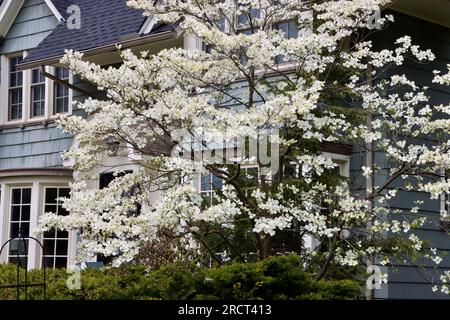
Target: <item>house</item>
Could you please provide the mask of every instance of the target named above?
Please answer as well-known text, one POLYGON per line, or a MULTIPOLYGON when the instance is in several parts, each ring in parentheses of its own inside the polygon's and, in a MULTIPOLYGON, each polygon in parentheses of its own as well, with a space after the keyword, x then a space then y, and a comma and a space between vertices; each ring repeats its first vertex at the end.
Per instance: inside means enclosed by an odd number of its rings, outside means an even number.
MULTIPOLYGON (((20 229, 26 236, 37 225, 38 217, 44 212, 55 212, 62 215, 66 214, 56 199, 69 194, 68 185, 77 173, 71 170, 69 161, 64 163, 60 155, 74 143, 74 139, 56 127, 55 120, 60 114, 83 114, 72 101, 81 101, 89 96, 101 98, 102 94, 95 87, 75 77, 60 65, 59 61, 66 48, 84 52, 86 58, 104 66, 120 63, 117 47, 130 48, 136 52, 148 50, 152 53, 168 47, 203 48, 202 43, 191 37, 179 33, 175 27, 155 23, 149 18, 143 17, 139 11, 127 7, 124 0, 3 0, 0 7, 0 67, 1 71, 0 98, 0 244, 18 235, 20 229), (75 11, 67 10, 73 3, 80 7, 79 15, 75 11), (78 18, 81 28, 68 25, 78 18)), ((405 73, 412 74, 418 83, 430 81, 433 69, 442 69, 450 60, 449 2, 444 0, 414 1, 402 0, 394 7, 397 22, 374 41, 381 47, 393 39, 405 34, 411 35, 414 41, 434 51, 438 58, 434 66, 426 66, 409 63, 404 68, 405 73)), ((53 268, 72 266, 75 262, 77 234, 57 231, 44 234, 40 239, 44 245, 45 261, 41 251, 33 241, 29 242, 27 253, 14 242, 0 255, 0 262, 15 261, 18 251, 22 261, 30 269, 45 266, 53 268)), ((396 262, 395 266, 383 267, 390 276, 390 283, 375 291, 375 298, 446 298, 441 294, 432 292, 428 277, 431 267, 427 265, 419 268, 404 262, 396 262)), ((355 192, 366 190, 360 168, 366 164, 366 155, 359 150, 332 148, 328 152, 340 166, 340 173, 351 178, 355 192)), ((411 191, 401 191, 401 195, 389 206, 403 210, 411 208, 414 200, 423 200, 425 204, 423 214, 435 218, 439 217, 440 210, 446 208, 445 201, 431 200, 423 193, 411 191)), ((123 169, 132 170, 134 165, 125 159, 105 159, 90 184, 90 188, 100 188, 108 184, 112 177, 111 172, 119 166, 123 169)), ((450 237, 443 225, 438 223, 429 225, 418 231, 420 235, 429 240, 442 252, 450 251, 450 237)), ((436 86, 432 88, 434 102, 449 103, 450 92, 436 86)), ((384 154, 374 152, 371 156, 374 162, 383 168, 384 154)), ((450 269, 450 257, 446 256, 439 268, 450 269)), ((381 183, 385 177, 382 173, 375 177, 375 184, 381 183)), ((197 190, 204 193, 212 192, 198 183, 197 190)))

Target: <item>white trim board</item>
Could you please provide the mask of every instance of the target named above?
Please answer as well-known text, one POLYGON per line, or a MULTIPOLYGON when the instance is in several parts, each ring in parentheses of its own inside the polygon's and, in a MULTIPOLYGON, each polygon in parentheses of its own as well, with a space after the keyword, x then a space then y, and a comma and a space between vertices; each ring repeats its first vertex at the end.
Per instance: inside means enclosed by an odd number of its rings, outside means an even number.
POLYGON ((47 5, 52 12, 59 21, 65 21, 65 20, 58 10, 56 8, 54 5, 51 0, 44 0, 47 5))

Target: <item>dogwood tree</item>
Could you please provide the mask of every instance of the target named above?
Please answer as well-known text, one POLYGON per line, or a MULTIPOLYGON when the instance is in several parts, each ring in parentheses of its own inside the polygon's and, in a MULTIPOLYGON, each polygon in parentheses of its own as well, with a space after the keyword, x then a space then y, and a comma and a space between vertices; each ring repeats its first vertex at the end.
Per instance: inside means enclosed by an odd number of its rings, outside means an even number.
MULTIPOLYGON (((168 48, 154 55, 143 52, 137 55, 128 50, 121 51, 122 66, 105 68, 84 60, 81 53, 69 51, 62 60, 74 73, 92 83, 107 94, 107 100, 90 99, 78 104, 89 117, 69 116, 58 121, 62 129, 76 136, 76 144, 64 155, 71 160, 79 178, 72 185, 71 198, 63 202, 71 214, 66 217, 47 214, 41 219, 40 231, 53 228, 79 230, 81 252, 115 257, 114 264, 132 261, 147 244, 169 239, 167 245, 176 252, 187 249, 191 256, 210 257, 219 263, 232 259, 263 259, 272 254, 294 251, 303 256, 305 268, 323 278, 331 265, 354 266, 369 262, 386 266, 395 257, 404 259, 420 252, 437 263, 442 261, 435 249, 414 234, 413 230, 427 221, 417 214, 421 203, 412 203, 408 213, 389 210, 389 201, 395 197, 399 186, 427 192, 434 200, 450 190, 450 182, 444 172, 450 168, 450 105, 431 105, 426 89, 394 70, 410 58, 425 64, 435 58, 432 52, 415 46, 409 36, 398 38, 391 49, 375 50, 370 39, 370 32, 378 32, 394 21, 392 17, 376 15, 391 1, 379 0, 301 1, 297 0, 215 0, 185 1, 132 0, 127 3, 159 23, 174 24, 185 36, 202 42, 203 46, 196 49, 168 48), (383 172, 384 182, 358 193, 353 191, 351 181, 336 173, 337 164, 325 153, 327 145, 347 145, 364 155, 374 151, 384 154, 388 170, 369 164, 361 168, 361 175, 368 180, 383 172), (132 173, 117 168, 117 177, 107 188, 100 190, 86 188, 93 170, 104 157, 128 158, 136 167, 132 173), (192 184, 202 176, 207 177, 210 191, 205 198, 192 184), (111 142, 119 148, 116 154, 107 149, 111 142)), ((449 73, 438 69, 433 82, 449 85, 449 73)), ((438 290, 449 291, 445 284, 438 290)))

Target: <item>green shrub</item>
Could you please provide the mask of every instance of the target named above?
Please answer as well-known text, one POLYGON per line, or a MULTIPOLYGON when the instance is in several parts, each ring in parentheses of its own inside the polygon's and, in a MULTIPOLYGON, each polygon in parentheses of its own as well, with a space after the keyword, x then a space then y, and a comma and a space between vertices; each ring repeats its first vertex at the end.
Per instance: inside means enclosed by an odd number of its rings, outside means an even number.
MULTIPOLYGON (((313 276, 302 271, 300 258, 295 255, 272 257, 264 261, 253 263, 236 263, 219 268, 199 268, 189 265, 172 264, 164 266, 148 274, 144 266, 128 266, 120 268, 91 269, 81 270, 81 290, 69 290, 66 284, 69 274, 64 270, 47 270, 47 299, 56 300, 114 300, 123 299, 130 300, 149 299, 180 300, 231 299, 235 300, 246 299, 250 300, 259 299, 273 300, 278 299, 357 299, 361 297, 361 288, 359 283, 353 280, 327 280, 315 281, 313 276)), ((16 266, 8 265, 0 265, 0 285, 15 284, 17 280, 16 266)), ((0 289, 0 300, 16 299, 16 289, 0 289)), ((42 283, 42 270, 31 270, 29 274, 29 283, 42 283)), ((34 300, 43 298, 42 288, 29 288, 28 293, 28 299, 34 300)), ((20 273, 22 283, 24 279, 24 269, 20 273)), ((22 289, 21 298, 25 296, 22 289)))

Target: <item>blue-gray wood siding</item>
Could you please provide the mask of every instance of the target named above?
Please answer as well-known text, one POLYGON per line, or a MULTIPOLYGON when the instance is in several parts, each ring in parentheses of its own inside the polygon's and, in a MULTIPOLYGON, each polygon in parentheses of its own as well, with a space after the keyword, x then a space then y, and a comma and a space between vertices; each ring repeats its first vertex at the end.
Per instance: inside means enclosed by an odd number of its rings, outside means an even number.
MULTIPOLYGON (((448 104, 450 100, 450 89, 436 85, 430 85, 434 70, 445 70, 446 65, 450 62, 450 29, 399 13, 393 13, 397 21, 387 29, 374 37, 375 48, 379 49, 386 48, 398 38, 405 35, 411 35, 414 44, 418 44, 424 49, 430 49, 436 54, 436 60, 430 64, 421 64, 409 61, 402 67, 395 70, 396 73, 405 74, 420 85, 426 85, 430 87, 428 93, 431 97, 432 103, 437 104, 448 104)), ((429 261, 420 260, 414 263, 406 261, 397 261, 385 269, 389 274, 389 283, 383 286, 381 290, 375 290, 375 296, 379 298, 400 299, 449 299, 449 296, 438 292, 433 293, 430 281, 440 282, 435 276, 439 273, 450 269, 450 257, 447 255, 435 271, 435 265, 429 261)), ((439 226, 441 205, 440 200, 432 200, 429 195, 418 191, 407 191, 403 189, 398 194, 388 205, 392 209, 400 209, 406 216, 411 208, 415 206, 414 202, 418 200, 423 201, 419 215, 428 217, 430 221, 420 229, 413 232, 418 236, 427 240, 443 255, 450 253, 450 235, 439 226)), ((361 165, 365 164, 363 155, 356 151, 352 158, 351 171, 354 187, 357 191, 364 192, 364 180, 361 176, 360 171, 361 165)), ((384 170, 375 179, 375 185, 380 185, 386 180, 388 166, 382 153, 376 153, 374 157, 376 164, 384 170)), ((405 181, 398 179, 391 187, 403 187, 405 181)))
POLYGON ((0 54, 11 53, 34 48, 55 28, 58 23, 58 21, 47 5, 44 0, 26 0, 23 5, 18 14, 6 36, 5 39, 0 48, 0 54))
MULTIPOLYGON (((5 128, 0 131, 0 170, 8 169, 59 167, 63 165, 61 156, 64 151, 69 149, 72 142, 72 138, 57 128, 55 123, 50 123, 46 125, 39 124, 22 128, 5 128)), ((0 54, 7 54, 25 50, 31 50, 39 44, 58 24, 58 20, 50 10, 44 0, 26 0, 24 3, 0 47, 0 54)))
POLYGON ((62 166, 62 160, 61 156, 64 151, 69 149, 72 142, 71 136, 64 133, 56 127, 55 123, 51 123, 46 126, 42 125, 31 126, 22 128, 11 128, 0 130, 0 170, 5 169, 37 168, 58 167, 62 166))

